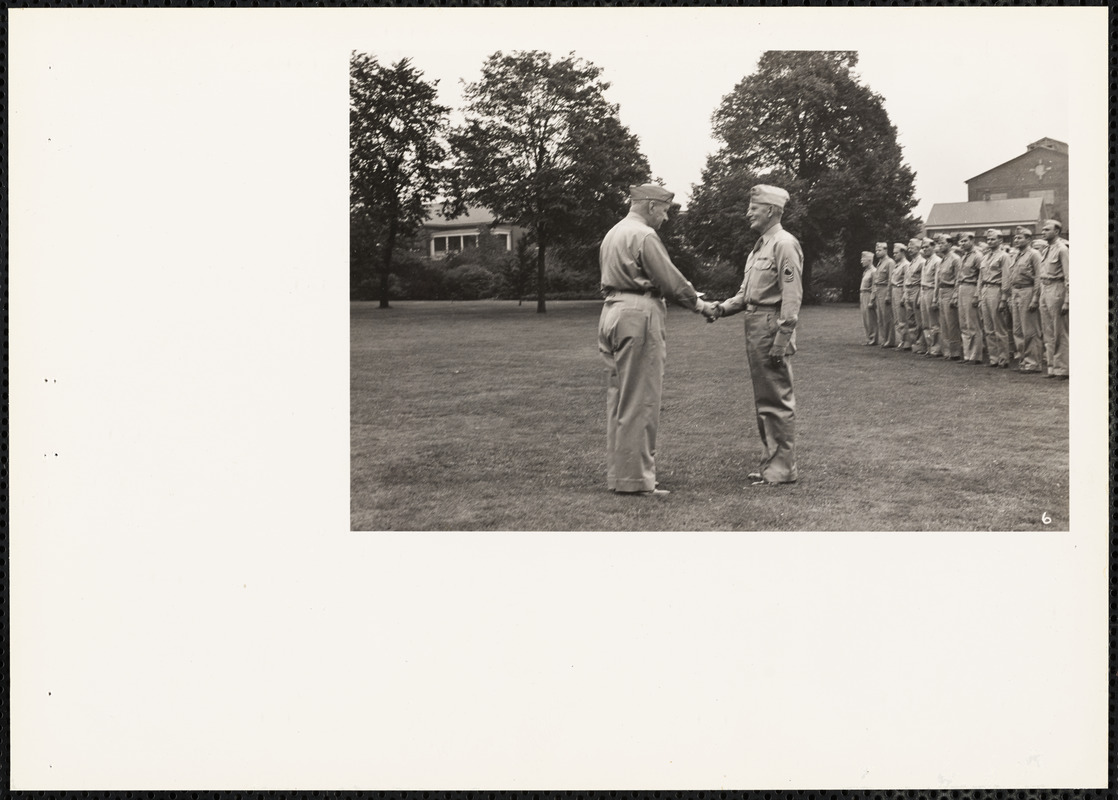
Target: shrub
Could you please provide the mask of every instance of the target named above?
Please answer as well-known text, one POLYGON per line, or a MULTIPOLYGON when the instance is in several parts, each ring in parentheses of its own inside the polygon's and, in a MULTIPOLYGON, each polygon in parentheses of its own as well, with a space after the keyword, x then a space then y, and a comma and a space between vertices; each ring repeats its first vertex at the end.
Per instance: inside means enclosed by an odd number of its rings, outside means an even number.
POLYGON ((498 281, 497 276, 477 263, 466 263, 449 269, 445 273, 444 283, 448 299, 459 300, 473 300, 490 298, 494 296, 498 281))

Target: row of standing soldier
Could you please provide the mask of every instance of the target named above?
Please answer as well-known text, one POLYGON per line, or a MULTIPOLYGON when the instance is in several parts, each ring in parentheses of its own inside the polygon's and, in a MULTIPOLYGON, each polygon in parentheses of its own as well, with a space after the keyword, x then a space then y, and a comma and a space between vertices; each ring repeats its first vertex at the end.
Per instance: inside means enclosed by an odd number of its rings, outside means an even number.
POLYGON ((1005 248, 1000 230, 987 229, 984 242, 976 242, 974 232, 964 232, 955 237, 914 238, 907 243, 894 243, 891 259, 885 242, 876 243, 876 253, 862 252, 863 273, 860 296, 867 345, 879 345, 973 365, 1008 368, 1015 354, 1018 373, 1044 373, 1047 378, 1069 378, 1068 322, 1069 249, 1058 220, 1047 220, 1041 229, 1041 239, 1033 240, 1033 229, 1023 226, 1015 228, 1011 247, 1005 248))

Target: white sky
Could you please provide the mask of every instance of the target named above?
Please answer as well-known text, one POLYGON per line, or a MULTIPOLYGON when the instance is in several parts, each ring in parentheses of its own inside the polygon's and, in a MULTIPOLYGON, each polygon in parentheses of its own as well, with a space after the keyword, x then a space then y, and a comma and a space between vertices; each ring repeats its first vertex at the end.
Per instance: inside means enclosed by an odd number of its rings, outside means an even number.
POLYGON ((759 56, 769 49, 855 49, 861 54, 858 70, 863 82, 881 95, 902 144, 904 159, 916 172, 916 214, 926 219, 932 203, 966 201, 965 180, 1024 152, 1027 144, 1047 136, 1071 143, 1066 101, 1067 78, 1060 53, 1075 45, 1074 9, 1063 9, 955 9, 910 9, 644 9, 478 9, 402 10, 384 14, 382 23, 354 36, 354 49, 372 53, 386 63, 408 55, 428 79, 438 79, 441 101, 455 109, 461 105, 461 82, 478 80, 483 59, 495 51, 541 49, 559 57, 571 51, 601 67, 624 124, 638 136, 655 176, 663 179, 685 206, 715 141, 711 137, 710 116, 738 81, 755 71, 759 56), (1032 44, 1043 33, 1043 51, 1032 44))

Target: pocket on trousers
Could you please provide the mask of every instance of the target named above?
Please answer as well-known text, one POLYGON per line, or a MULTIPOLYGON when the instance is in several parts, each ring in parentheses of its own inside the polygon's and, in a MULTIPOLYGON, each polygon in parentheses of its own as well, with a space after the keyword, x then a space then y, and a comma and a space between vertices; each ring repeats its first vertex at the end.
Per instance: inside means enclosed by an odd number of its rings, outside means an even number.
POLYGON ((642 345, 649 334, 649 313, 640 309, 626 308, 618 311, 617 319, 612 332, 612 342, 615 352, 629 344, 642 345))

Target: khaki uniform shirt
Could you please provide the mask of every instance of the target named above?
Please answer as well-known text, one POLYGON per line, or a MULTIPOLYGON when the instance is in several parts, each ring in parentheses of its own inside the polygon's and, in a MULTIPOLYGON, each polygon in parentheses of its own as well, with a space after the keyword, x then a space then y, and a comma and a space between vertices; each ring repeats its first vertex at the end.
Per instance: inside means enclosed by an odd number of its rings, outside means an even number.
POLYGON ((895 288, 904 286, 906 270, 909 264, 908 259, 903 257, 901 261, 894 262, 894 266, 891 271, 890 278, 890 285, 895 288))
POLYGON ((957 274, 957 283, 977 284, 979 279, 979 273, 982 257, 980 252, 976 249, 972 249, 968 252, 960 252, 960 262, 957 274))
POLYGON ((873 282, 875 286, 884 286, 890 284, 891 275, 895 265, 894 260, 887 256, 876 266, 877 272, 873 282))
POLYGON ((906 270, 904 284, 908 288, 914 288, 921 284, 922 273, 925 261, 922 255, 918 254, 912 261, 910 261, 906 270))
POLYGON ((1040 282, 1038 278, 1041 268, 1041 258, 1039 253, 1031 247, 1027 247, 1019 251, 1008 273, 1008 281, 1011 289, 1032 289, 1032 297, 1030 302, 1037 302, 1039 297, 1039 290, 1040 282))
POLYGON ((601 285, 603 292, 614 290, 643 292, 655 289, 663 296, 690 310, 699 310, 702 302, 693 286, 674 265, 656 231, 635 212, 631 212, 607 233, 600 247, 601 285))
POLYGON ((1054 243, 1048 246, 1042 254, 1042 262, 1038 272, 1039 279, 1044 282, 1053 282, 1063 278, 1065 285, 1065 289, 1069 289, 1069 277, 1068 273, 1069 259, 1069 249, 1062 239, 1057 239, 1054 243))
POLYGON ((860 286, 860 291, 867 293, 872 292, 873 286, 876 282, 875 278, 877 273, 877 269, 873 267, 869 267, 864 270, 860 286))
POLYGON ((988 251, 981 260, 979 274, 979 291, 987 284, 997 285, 1003 299, 1007 296, 1008 288, 1005 284, 1004 275, 1010 265, 1008 253, 1001 248, 988 251))
POLYGON ((779 329, 774 342, 779 346, 787 346, 797 323, 802 300, 802 281, 803 253, 798 240, 777 223, 762 235, 747 260, 742 286, 734 297, 728 298, 721 304, 726 314, 739 313, 747 304, 768 305, 781 305, 778 320, 779 329))
POLYGON ((958 255, 950 251, 941 259, 936 272, 935 281, 937 292, 939 288, 953 289, 957 281, 960 263, 960 259, 958 255))
POLYGON ((933 254, 930 258, 925 261, 922 271, 920 283, 922 289, 935 289, 938 267, 941 260, 938 255, 933 254))

